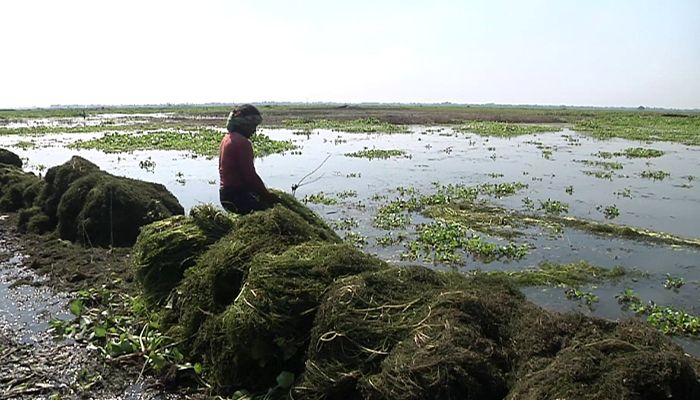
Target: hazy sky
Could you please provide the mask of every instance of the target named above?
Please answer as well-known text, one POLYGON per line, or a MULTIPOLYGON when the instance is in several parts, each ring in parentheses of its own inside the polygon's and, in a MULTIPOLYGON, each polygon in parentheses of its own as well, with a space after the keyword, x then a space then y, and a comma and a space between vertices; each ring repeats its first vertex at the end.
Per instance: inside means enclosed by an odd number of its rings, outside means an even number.
POLYGON ((0 108, 73 104, 121 104, 288 101, 381 102, 428 102, 630 106, 654 106, 676 108, 700 108, 700 0, 586 0, 482 0, 409 0, 295 1, 287 0, 93 1, 21 1, 0 2, 0 36, 2 40, 0 70, 0 108))

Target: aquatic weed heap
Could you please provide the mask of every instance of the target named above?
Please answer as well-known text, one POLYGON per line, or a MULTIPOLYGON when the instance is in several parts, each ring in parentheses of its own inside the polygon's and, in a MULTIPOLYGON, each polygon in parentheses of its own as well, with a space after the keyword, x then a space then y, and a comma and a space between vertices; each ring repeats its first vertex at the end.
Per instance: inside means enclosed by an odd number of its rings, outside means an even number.
POLYGON ((514 317, 525 297, 505 281, 487 278, 471 279, 456 273, 441 273, 422 267, 395 267, 383 271, 353 276, 337 282, 328 291, 320 308, 312 333, 305 373, 295 389, 295 397, 310 399, 381 399, 503 399, 508 392, 506 377, 509 369, 506 332, 509 319, 514 317))
POLYGON ((308 242, 322 242, 341 243, 340 239, 324 222, 312 225, 301 216, 280 203, 271 209, 239 217, 236 221, 230 233, 212 246, 199 258, 195 266, 186 272, 185 277, 178 289, 180 293, 178 300, 179 322, 186 336, 195 335, 207 315, 220 313, 234 301, 247 277, 251 262, 255 255, 260 254, 278 255, 293 246, 308 242))
POLYGON ((157 304, 167 297, 171 291, 182 279, 186 270, 195 264, 196 259, 210 246, 231 231, 235 222, 235 215, 217 209, 210 204, 196 206, 191 209, 189 218, 182 215, 177 215, 150 224, 142 228, 133 249, 135 272, 136 279, 142 284, 147 301, 152 304, 157 304))
POLYGON ((24 202, 19 221, 20 229, 40 233, 56 230, 61 238, 94 246, 129 246, 133 245, 142 226, 174 215, 184 214, 184 210, 177 200, 163 185, 127 178, 115 176, 101 170, 94 163, 74 155, 67 163, 49 169, 43 181, 35 180, 23 190, 24 202))
POLYGON ((5 149, 0 149, 0 211, 6 211, 13 212, 32 205, 37 190, 33 190, 40 181, 40 179, 32 173, 27 173, 22 170, 23 163, 19 156, 5 149))
POLYGON ((514 348, 514 377, 508 399, 515 400, 540 400, 560 398, 581 399, 700 399, 699 360, 688 355, 677 345, 649 325, 637 320, 627 320, 617 323, 601 319, 586 317, 580 314, 567 315, 545 310, 528 303, 510 329, 514 348))
POLYGON ((259 253, 250 261, 250 268, 238 295, 230 306, 222 313, 207 321, 203 326, 198 340, 199 350, 203 352, 205 365, 211 366, 210 380, 220 389, 243 387, 257 391, 276 386, 276 378, 285 370, 298 376, 304 371, 304 358, 314 320, 324 292, 337 278, 388 268, 383 262, 346 244, 312 242, 294 246, 279 255, 259 253))
POLYGON ((567 315, 545 310, 529 302, 506 280, 487 277, 470 278, 456 274, 438 272, 419 267, 396 268, 353 276, 336 282, 328 291, 319 310, 313 329, 304 374, 293 389, 295 398, 316 399, 482 399, 540 400, 560 398, 585 399, 654 399, 667 397, 693 399, 700 395, 700 385, 691 359, 677 346, 654 329, 640 322, 615 323, 578 314, 567 315))
POLYGON ((18 168, 22 168, 23 163, 20 157, 16 154, 8 150, 0 148, 0 164, 6 164, 4 165, 14 166, 18 168))

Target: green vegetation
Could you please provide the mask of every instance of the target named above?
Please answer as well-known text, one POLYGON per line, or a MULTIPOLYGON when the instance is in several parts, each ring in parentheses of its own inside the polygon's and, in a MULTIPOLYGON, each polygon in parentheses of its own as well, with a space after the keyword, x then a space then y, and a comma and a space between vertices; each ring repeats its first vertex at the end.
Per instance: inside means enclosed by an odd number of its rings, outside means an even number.
POLYGON ((118 125, 106 122, 99 125, 85 125, 58 127, 50 126, 38 126, 15 128, 0 128, 0 135, 23 135, 34 136, 50 134, 69 133, 75 133, 118 132, 134 132, 155 131, 167 129, 167 126, 160 124, 140 124, 118 125))
POLYGON ((391 157, 404 157, 409 158, 411 157, 406 151, 393 149, 392 150, 366 149, 358 151, 351 153, 346 153, 345 156, 352 157, 360 158, 377 159, 387 159, 391 157))
POLYGON ((156 165, 156 163, 149 157, 148 159, 139 161, 139 168, 145 170, 149 172, 154 172, 156 165))
MULTIPOLYGON (((191 131, 150 131, 135 135, 131 135, 119 133, 109 133, 100 138, 84 141, 80 140, 66 146, 69 148, 80 149, 97 149, 109 153, 131 152, 137 150, 169 150, 190 151, 197 155, 214 156, 218 154, 220 142, 225 134, 213 129, 202 128, 191 131)), ((250 139, 256 157, 262 157, 295 149, 298 147, 291 142, 273 140, 263 134, 255 134, 250 139)))
POLYGON ((153 371, 161 373, 171 367, 176 368, 184 374, 188 372, 202 384, 201 376, 203 369, 201 365, 188 362, 176 343, 163 332, 157 314, 148 312, 141 298, 111 291, 103 287, 99 289, 92 288, 78 291, 75 299, 70 302, 69 309, 74 318, 69 320, 50 319, 48 330, 58 339, 70 338, 80 343, 88 343, 110 360, 120 360, 143 364, 141 373, 153 371))
POLYGON ((328 205, 336 205, 339 199, 331 197, 327 197, 324 192, 320 192, 310 195, 304 196, 301 201, 305 203, 321 204, 328 205))
POLYGON ((674 307, 663 307, 658 305, 654 302, 650 300, 646 306, 636 293, 632 289, 627 289, 615 296, 625 309, 629 309, 639 315, 647 316, 647 323, 658 329, 663 333, 669 335, 677 335, 695 338, 700 338, 700 317, 690 315, 686 311, 677 309, 674 307))
POLYGON ((421 258, 427 261, 452 264, 460 263, 462 259, 457 250, 462 250, 485 262, 506 258, 513 259, 520 259, 528 253, 529 245, 518 246, 512 242, 503 246, 484 241, 479 235, 467 236, 467 229, 456 223, 433 222, 429 224, 423 224, 417 227, 418 237, 408 243, 408 252, 401 257, 412 261, 421 258))
POLYGON ((615 205, 602 207, 604 206, 600 205, 596 207, 597 210, 603 212, 604 215, 606 219, 613 219, 619 216, 620 214, 619 208, 615 205))
POLYGON ((408 236, 405 233, 401 232, 398 233, 394 236, 392 232, 388 232, 383 236, 377 237, 375 240, 377 245, 383 247, 387 247, 394 246, 407 240, 408 236))
POLYGON ((633 197, 630 188, 626 188, 621 191, 617 191, 613 193, 619 197, 631 198, 633 197))
POLYGON ((568 213, 569 206, 567 203, 563 203, 557 200, 546 199, 548 200, 544 201, 539 200, 540 205, 540 209, 545 210, 546 213, 558 215, 562 213, 568 213))
POLYGON ((344 217, 337 221, 333 222, 331 225, 334 229, 339 230, 343 230, 350 231, 354 229, 359 227, 359 222, 353 217, 344 217))
POLYGON ((586 170, 582 172, 584 173, 584 174, 589 176, 593 176, 599 179, 605 179, 612 180, 613 175, 613 171, 594 171, 586 170))
MULTIPOLYGON (((574 130, 588 133, 594 137, 603 139, 618 138, 640 141, 665 141, 676 142, 688 145, 700 145, 700 117, 688 115, 673 116, 630 114, 628 115, 609 115, 579 121, 574 125, 574 130)), ((647 156, 656 156, 652 150, 647 156)), ((628 154, 637 154, 634 150, 628 154)))
POLYGON ((310 131, 316 129, 324 129, 338 132, 355 133, 410 133, 407 127, 401 125, 397 125, 381 121, 375 118, 366 118, 349 121, 341 121, 322 119, 299 118, 285 119, 284 128, 306 131, 310 131))
POLYGON ((624 155, 628 158, 653 158, 660 157, 666 153, 660 150, 653 149, 635 148, 628 148, 622 153, 615 153, 615 155, 624 155))
POLYGON ((684 278, 680 277, 677 278, 672 276, 669 274, 667 274, 666 278, 663 284, 664 288, 668 289, 672 289, 675 291, 677 291, 683 286, 685 282, 684 278))
POLYGON ((463 125, 454 127, 454 131, 464 133, 474 133, 482 136, 511 137, 544 132, 556 132, 561 131, 561 128, 550 126, 506 123, 500 122, 490 122, 468 121, 463 123, 463 125))
POLYGON ((616 170, 623 169, 623 164, 616 162, 612 162, 593 160, 575 160, 573 161, 581 163, 587 166, 597 166, 602 167, 607 170, 616 170))
POLYGON ((590 292, 584 292, 576 288, 568 288, 565 292, 567 299, 579 301, 580 303, 585 305, 590 306, 594 303, 597 303, 599 300, 597 296, 590 292))
POLYGON ((349 243, 353 246, 357 248, 362 248, 368 244, 367 236, 358 232, 351 232, 346 233, 344 237, 344 241, 349 243))
POLYGON ((629 271, 619 265, 611 269, 596 266, 586 261, 578 261, 567 264, 544 261, 535 268, 513 271, 491 271, 485 272, 477 271, 474 273, 481 273, 497 277, 507 277, 513 280, 514 284, 519 287, 542 286, 551 286, 574 287, 588 284, 601 283, 606 280, 617 281, 626 276, 637 276, 641 274, 637 271, 629 271))
POLYGON ((646 170, 641 173, 641 176, 644 178, 656 180, 664 180, 665 178, 670 176, 670 173, 661 170, 657 171, 646 170))
POLYGON ((336 194, 336 196, 340 199, 346 199, 352 197, 357 197, 357 191, 353 190, 349 190, 347 191, 343 191, 336 194))
POLYGON ((376 215, 372 219, 372 226, 383 230, 404 229, 411 223, 411 219, 407 215, 403 214, 404 209, 400 203, 392 203, 390 204, 381 206, 376 215))

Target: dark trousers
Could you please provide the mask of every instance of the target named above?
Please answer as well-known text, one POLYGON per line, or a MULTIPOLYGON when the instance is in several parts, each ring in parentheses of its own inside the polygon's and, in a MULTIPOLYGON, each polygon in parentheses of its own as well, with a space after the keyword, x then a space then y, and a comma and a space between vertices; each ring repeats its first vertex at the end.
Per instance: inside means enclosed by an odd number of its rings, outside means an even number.
POLYGON ((220 201, 223 208, 231 212, 239 214, 248 214, 254 211, 261 210, 263 209, 256 193, 237 188, 228 187, 220 188, 220 201))

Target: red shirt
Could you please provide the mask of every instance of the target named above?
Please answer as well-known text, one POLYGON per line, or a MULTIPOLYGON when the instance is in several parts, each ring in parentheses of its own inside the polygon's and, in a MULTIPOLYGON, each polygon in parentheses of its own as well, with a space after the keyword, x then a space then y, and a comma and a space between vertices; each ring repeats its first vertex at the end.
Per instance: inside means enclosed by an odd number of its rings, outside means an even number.
POLYGON ((236 132, 232 132, 225 135, 221 142, 219 150, 219 165, 220 187, 230 187, 264 194, 267 190, 255 170, 254 163, 254 154, 252 146, 248 138, 236 132))

